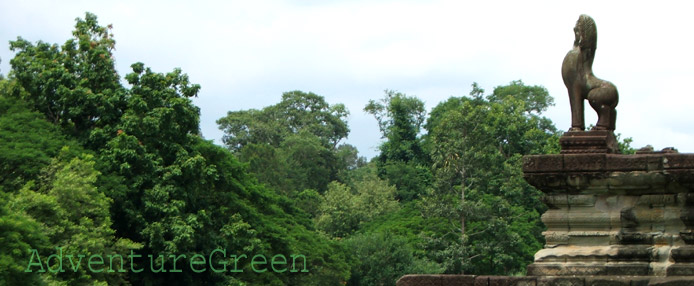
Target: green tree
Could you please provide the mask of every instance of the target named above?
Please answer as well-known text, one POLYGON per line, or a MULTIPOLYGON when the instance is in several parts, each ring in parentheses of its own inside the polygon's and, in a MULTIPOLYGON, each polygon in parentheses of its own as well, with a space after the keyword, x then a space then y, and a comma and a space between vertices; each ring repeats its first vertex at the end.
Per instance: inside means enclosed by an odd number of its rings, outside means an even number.
POLYGON ((384 98, 379 101, 370 100, 364 109, 367 112, 373 115, 377 120, 383 137, 387 140, 380 146, 381 152, 379 156, 379 161, 383 162, 392 161, 401 161, 408 162, 412 160, 419 162, 426 162, 426 155, 422 149, 419 134, 423 123, 426 117, 426 113, 423 102, 419 98, 408 96, 398 92, 387 90, 384 98))
MULTIPOLYGON (((84 20, 78 18, 74 37, 61 47, 40 42, 33 44, 20 38, 11 44, 17 55, 11 62, 10 87, 2 82, 13 98, 23 100, 71 138, 75 138, 94 158, 82 157, 77 161, 59 160, 67 165, 53 165, 52 176, 33 187, 27 184, 16 198, 29 214, 41 208, 53 214, 45 218, 56 220, 46 225, 66 227, 76 237, 84 237, 84 241, 93 241, 108 233, 104 227, 109 217, 115 231, 116 242, 128 239, 142 246, 138 254, 166 257, 163 261, 157 259, 154 268, 173 268, 171 254, 191 256, 221 248, 244 253, 257 253, 271 257, 275 254, 305 254, 312 271, 307 275, 269 272, 254 274, 249 261, 238 262, 244 273, 169 273, 148 271, 123 277, 132 285, 210 285, 217 284, 298 285, 337 284, 347 279, 349 272, 343 251, 338 244, 317 233, 309 216, 286 198, 261 185, 229 151, 201 138, 199 134, 199 109, 192 104, 191 97, 196 96, 201 86, 189 82, 188 77, 177 69, 168 73, 153 72, 141 63, 132 64, 133 72, 125 77, 130 87, 123 87, 114 69, 111 51, 114 43, 108 27, 99 26, 94 15, 88 13, 84 20), (96 212, 97 207, 111 212, 105 219, 102 212, 96 212), (74 200, 63 197, 76 191, 74 200), (73 179, 78 173, 82 180, 73 179), (63 214, 67 220, 58 220, 63 214)), ((316 126, 304 127, 302 121, 292 121, 292 128, 305 129, 320 139, 320 145, 334 146, 336 138, 347 131, 316 126)), ((58 277, 60 281, 110 280, 106 277, 58 277)), ((47 248, 61 241, 57 229, 47 228, 47 233, 56 235, 47 248)), ((138 268, 150 268, 149 261, 135 261, 138 268)), ((27 182, 28 178, 13 179, 13 185, 27 182)), ((102 244, 93 244, 90 249, 101 249, 102 244)), ((19 234, 27 227, 14 227, 19 234)), ((33 165, 25 173, 36 173, 33 165)), ((339 114, 341 109, 336 105, 333 111, 339 114)), ((48 157, 36 156, 44 163, 48 157)), ((288 150, 303 151, 297 142, 297 148, 288 150)))
POLYGON ((126 240, 115 239, 110 220, 110 199, 96 191, 95 183, 98 173, 95 169, 92 156, 84 154, 84 150, 75 142, 62 135, 60 129, 46 121, 40 113, 30 110, 28 105, 20 98, 7 98, 8 91, 16 87, 16 81, 0 81, 0 136, 3 142, 0 146, 1 166, 5 170, 2 182, 3 203, 0 220, 4 222, 0 230, 0 239, 7 248, 7 256, 0 258, 0 270, 5 274, 1 280, 9 285, 28 283, 39 285, 46 283, 109 283, 116 285, 124 282, 122 275, 103 275, 83 272, 53 276, 24 272, 34 249, 43 254, 56 252, 55 247, 62 247, 66 253, 89 254, 123 253, 136 245, 126 240))
POLYGON ((0 79, 0 143, 0 191, 15 192, 21 188, 24 184, 38 176, 41 169, 45 167, 51 162, 51 158, 57 155, 62 147, 69 144, 76 145, 69 141, 61 134, 60 130, 45 120, 41 114, 32 110, 23 100, 8 97, 8 90, 13 88, 14 82, 0 79))
POLYGON ((310 92, 292 91, 283 93, 280 103, 266 107, 261 110, 231 111, 225 117, 218 119, 219 128, 224 131, 223 141, 229 149, 235 152, 247 145, 253 143, 258 144, 262 143, 277 147, 291 134, 298 134, 302 132, 307 132, 316 136, 326 148, 335 149, 340 141, 348 136, 349 130, 346 120, 349 113, 343 104, 328 104, 323 97, 310 92))
POLYGON ((347 144, 340 144, 335 151, 335 154, 338 166, 337 165, 338 172, 337 176, 339 181, 346 182, 350 179, 350 173, 352 173, 359 168, 366 166, 367 162, 365 157, 359 156, 357 148, 351 145, 347 144))
POLYGON ((41 223, 25 212, 16 209, 13 203, 17 194, 24 185, 37 179, 41 173, 51 162, 51 158, 57 155, 63 145, 71 144, 60 133, 59 129, 46 121, 40 113, 31 111, 28 105, 22 100, 8 97, 10 91, 17 82, 0 78, 0 143, 0 190, 0 285, 20 285, 25 284, 42 285, 41 276, 34 272, 29 273, 25 272, 27 262, 31 255, 31 248, 41 251, 50 251, 50 243, 48 235, 43 232, 41 223))
POLYGON ((357 212, 358 208, 357 203, 357 197, 348 186, 337 182, 334 182, 329 185, 327 190, 324 195, 324 200, 320 205, 316 224, 318 228, 333 237, 345 237, 354 232, 358 227, 362 219, 357 212))
POLYGON ((420 274, 437 273, 441 270, 436 265, 426 260, 418 258, 413 255, 413 249, 403 237, 397 236, 387 232, 383 233, 378 233, 364 234, 355 235, 344 242, 352 252, 352 257, 355 261, 352 267, 352 275, 346 285, 395 285, 396 280, 406 274, 418 273, 420 274))
POLYGON ((384 98, 379 101, 370 100, 364 110, 374 116, 377 120, 382 134, 382 138, 386 139, 380 146, 380 154, 377 158, 377 164, 380 176, 395 185, 398 189, 397 198, 403 201, 409 201, 418 197, 430 183, 431 177, 429 170, 429 156, 424 149, 420 132, 426 116, 424 104, 420 99, 397 92, 387 90, 384 98))
POLYGON ((316 224, 318 228, 333 237, 346 237, 353 233, 363 224, 373 220, 377 217, 396 211, 399 207, 398 202, 394 199, 395 193, 395 187, 390 185, 386 181, 379 179, 375 174, 370 173, 354 183, 354 188, 338 182, 331 182, 328 188, 324 195, 324 199, 319 208, 316 224))
POLYGON ((619 133, 617 134, 616 135, 616 139, 618 143, 621 153, 627 155, 636 153, 636 149, 632 147, 631 146, 631 142, 632 144, 633 140, 631 137, 627 137, 622 140, 621 138, 621 134, 619 133))
POLYGON ((355 163, 347 152, 354 147, 346 144, 338 145, 350 132, 346 120, 349 113, 342 104, 329 105, 323 97, 310 92, 292 91, 283 93, 281 102, 258 110, 249 110, 229 112, 226 116, 218 120, 219 127, 225 132, 223 139, 225 145, 243 161, 249 163, 249 170, 256 175, 260 181, 291 196, 305 189, 312 189, 322 192, 326 190, 328 183, 339 178, 339 174, 343 173, 355 163))
POLYGON ((538 115, 547 110, 547 108, 554 105, 554 99, 550 96, 545 88, 541 86, 530 86, 526 85, 520 80, 514 80, 507 85, 495 87, 492 94, 487 97, 488 101, 493 102, 502 102, 510 97, 517 99, 525 103, 524 110, 529 113, 533 113, 538 115))
MULTIPOLYGON (((110 213, 111 200, 98 190, 95 185, 99 172, 94 169, 94 163, 92 155, 85 155, 71 159, 67 148, 64 148, 60 155, 45 169, 39 184, 29 183, 17 193, 11 201, 12 209, 18 212, 27 214, 42 225, 39 228, 47 237, 51 245, 57 247, 49 249, 49 253, 56 253, 58 246, 64 253, 82 254, 88 257, 94 254, 105 256, 111 254, 117 254, 125 258, 131 249, 136 249, 141 246, 126 239, 117 239, 111 226, 110 213)), ((58 273, 53 277, 41 276, 46 280, 64 281, 70 284, 100 284, 119 285, 126 284, 123 273, 106 271, 99 273, 86 271, 88 262, 83 259, 78 272, 69 271, 58 273)), ((72 265, 67 258, 63 258, 63 265, 72 265)))
POLYGON ((39 273, 33 272, 29 273, 25 272, 28 259, 31 257, 31 249, 44 250, 49 249, 50 244, 46 235, 42 233, 41 224, 25 213, 11 208, 10 203, 12 199, 13 195, 4 192, 0 192, 0 285, 41 285, 42 280, 39 273))
POLYGON ((291 135, 285 138, 281 144, 279 150, 283 165, 286 166, 287 181, 289 190, 296 190, 311 189, 324 191, 330 181, 337 178, 337 167, 335 150, 327 149, 320 142, 321 139, 310 133, 302 132, 295 135, 291 135))
POLYGON ((510 85, 495 88, 495 92, 485 97, 483 90, 474 84, 469 97, 451 98, 434 108, 426 126, 429 131, 426 138, 433 163, 434 186, 420 204, 425 215, 449 220, 450 230, 431 237, 429 246, 437 261, 443 264, 448 272, 459 272, 469 271, 475 274, 510 274, 521 271, 541 244, 541 225, 538 214, 545 210, 539 199, 541 194, 522 179, 521 155, 555 152, 556 144, 547 144, 557 140, 559 134, 549 120, 539 115, 552 101, 545 89, 537 86, 527 87, 520 81, 514 81, 510 85))
POLYGON ((83 20, 78 18, 72 38, 66 41, 64 45, 60 46, 39 41, 35 45, 21 38, 10 42, 10 49, 17 53, 10 63, 12 67, 10 77, 16 79, 22 88, 12 91, 16 96, 24 98, 36 110, 44 114, 48 120, 62 127, 65 132, 78 138, 80 142, 89 146, 97 146, 92 144, 103 144, 106 139, 104 133, 114 132, 113 125, 120 117, 126 98, 115 69, 112 52, 115 46, 110 27, 99 26, 95 15, 88 12, 83 20))
POLYGON ((365 221, 370 221, 379 216, 396 211, 399 207, 398 201, 395 200, 396 187, 387 183, 389 182, 382 180, 372 173, 361 180, 354 183, 357 194, 357 204, 358 210, 365 221))

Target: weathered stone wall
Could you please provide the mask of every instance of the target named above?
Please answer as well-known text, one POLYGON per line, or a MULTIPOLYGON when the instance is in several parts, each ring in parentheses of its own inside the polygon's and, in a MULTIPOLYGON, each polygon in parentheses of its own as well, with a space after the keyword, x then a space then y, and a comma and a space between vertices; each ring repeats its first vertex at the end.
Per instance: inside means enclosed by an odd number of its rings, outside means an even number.
MULTIPOLYGON (((536 253, 534 263, 528 266, 528 277, 475 276, 467 275, 406 275, 396 282, 398 286, 430 285, 489 286, 539 286, 543 285, 600 286, 694 285, 694 154, 684 154, 661 152, 631 155, 583 152, 597 148, 562 148, 565 154, 524 156, 524 175, 526 180, 545 194, 545 202, 550 209, 541 217, 548 230, 543 233, 546 240, 545 247, 536 253)), ((565 140, 562 145, 584 143, 585 138, 578 140, 565 140)), ((597 145, 606 144, 604 138, 597 138, 601 140, 597 145)))
POLYGON ((679 277, 615 276, 594 276, 572 277, 568 276, 548 277, 529 276, 525 277, 491 276, 451 275, 405 275, 397 281, 396 286, 657 286, 689 286, 694 285, 694 281, 690 278, 686 277, 679 277))
POLYGON ((545 248, 536 253, 535 262, 528 267, 528 274, 542 276, 597 275, 660 276, 671 276, 694 275, 694 247, 692 239, 692 225, 694 215, 694 154, 654 153, 635 155, 600 154, 572 154, 525 156, 524 173, 527 181, 545 193, 545 202, 550 209, 541 217, 547 227, 545 248))

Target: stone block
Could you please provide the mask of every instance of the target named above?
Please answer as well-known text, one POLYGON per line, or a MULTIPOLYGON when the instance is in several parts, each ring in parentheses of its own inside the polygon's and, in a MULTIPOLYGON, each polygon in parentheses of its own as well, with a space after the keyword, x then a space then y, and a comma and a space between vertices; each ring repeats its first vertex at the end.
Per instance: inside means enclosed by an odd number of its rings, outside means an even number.
POLYGON ((614 191, 625 190, 630 194, 637 195, 659 193, 664 192, 664 188, 667 182, 668 178, 664 173, 656 172, 634 171, 632 172, 615 172, 609 173, 608 183, 610 192, 614 194, 614 191), (632 191, 640 191, 636 193, 632 191))
POLYGON ((627 231, 621 230, 617 235, 617 237, 619 244, 626 245, 652 244, 653 244, 655 234, 651 233, 640 232, 632 231, 627 231))
POLYGON ((555 230, 559 229, 560 230, 568 230, 569 216, 568 209, 550 209, 544 213, 541 217, 542 222, 546 225, 548 229, 555 230))
POLYGON ((615 263, 617 264, 608 263, 607 268, 607 273, 604 275, 617 276, 644 276, 649 275, 650 270, 649 263, 643 262, 638 262, 636 263, 615 263))
POLYGON ((667 172, 668 175, 673 181, 679 183, 676 184, 684 187, 690 189, 694 186, 694 176, 691 175, 694 173, 694 169, 668 169, 667 172))
POLYGON ((560 172, 563 168, 563 159, 562 155, 529 155, 523 157, 523 173, 546 172, 560 172))
POLYGON ((629 277, 631 281, 631 286, 648 286, 650 281, 650 277, 629 277))
POLYGON ((662 171, 664 168, 664 163, 665 159, 662 155, 658 155, 654 156, 652 155, 647 157, 647 166, 646 170, 652 172, 662 171))
POLYGON ((507 276, 479 276, 475 278, 475 286, 537 286, 537 281, 536 283, 537 278, 530 276, 523 277, 507 276))
POLYGON ((543 192, 551 194, 554 193, 567 193, 564 189, 566 185, 565 178, 567 176, 556 173, 555 174, 549 173, 524 173, 524 178, 530 185, 534 186, 543 192))
POLYGON ((565 276, 583 276, 604 275, 608 275, 608 270, 604 263, 567 263, 560 275, 565 276))
POLYGON ((560 154, 580 154, 601 153, 599 154, 615 153, 619 153, 619 147, 613 132, 605 130, 592 130, 590 131, 570 131, 566 132, 561 136, 559 141, 561 148, 560 154))
POLYGON ((471 275, 440 275, 441 277, 441 285, 444 286, 473 286, 474 284, 475 276, 471 275))
POLYGON ((610 245, 611 238, 610 236, 610 232, 606 231, 591 231, 587 229, 601 229, 599 228, 607 229, 608 225, 604 225, 604 227, 593 225, 588 224, 588 222, 580 224, 573 222, 569 224, 572 226, 572 230, 568 234, 569 237, 568 244, 574 246, 606 246, 610 245))
POLYGON ((664 154, 663 164, 664 168, 669 169, 694 169, 694 157, 692 154, 680 153, 671 153, 669 154, 664 154))
POLYGON ((418 275, 406 275, 402 277, 396 282, 396 286, 441 286, 442 281, 441 280, 440 275, 418 275))
POLYGON ((545 238, 546 243, 546 247, 551 248, 555 247, 559 245, 565 245, 569 243, 569 238, 568 231, 546 231, 542 233, 545 238))
POLYGON ((585 174, 581 174, 575 173, 577 174, 568 174, 566 177, 566 185, 567 189, 571 192, 578 193, 584 193, 586 189, 590 186, 591 176, 585 174))
POLYGON ((675 194, 654 194, 652 195, 642 195, 638 198, 637 205, 641 206, 650 207, 663 207, 669 205, 675 205, 677 199, 675 194))
POLYGON ((564 208, 569 205, 568 196, 567 194, 554 194, 550 195, 545 195, 542 199, 543 202, 551 209, 555 209, 564 208))
POLYGON ((606 160, 605 171, 643 171, 647 170, 647 165, 648 161, 647 156, 649 155, 633 155, 627 156, 619 154, 606 154, 606 160))
POLYGON ((537 286, 537 277, 514 277, 511 284, 508 286, 537 286))
POLYGON ((590 207, 595 206, 595 205, 597 198, 595 195, 568 195, 567 198, 567 204, 572 207, 579 207, 577 206, 590 207))
POLYGON ((565 172, 575 172, 598 171, 605 171, 606 162, 606 158, 605 154, 566 154, 563 156, 564 160, 563 164, 565 172))
POLYGON ((694 226, 694 208, 690 208, 688 207, 680 210, 680 219, 681 219, 685 226, 690 227, 694 226))
POLYGON ((649 282, 648 286, 690 286, 694 285, 694 278, 692 277, 671 277, 667 278, 652 278, 649 282))
POLYGON ((677 263, 667 267, 666 272, 666 276, 694 276, 694 263, 677 263))
POLYGON ((474 282, 474 286, 489 286, 490 282, 489 276, 479 276, 475 278, 474 282))
POLYGON ((645 226, 655 224, 664 224, 664 219, 665 211, 663 207, 645 208, 640 208, 636 207, 638 208, 633 208, 632 212, 636 221, 639 225, 643 225, 645 226))
MULTIPOLYGON (((563 268, 561 263, 537 263, 537 262, 527 266, 527 271, 528 275, 537 276, 557 276, 561 272, 563 268)), ((537 259, 537 253, 536 255, 537 259)))
POLYGON ((658 256, 654 251, 653 246, 647 245, 626 245, 622 246, 613 246, 616 250, 616 255, 608 255, 608 262, 642 262, 649 263, 657 260, 658 256))
POLYGON ((586 210, 571 211, 567 216, 569 226, 573 229, 578 229, 585 230, 583 229, 600 230, 608 230, 610 225, 611 221, 610 213, 597 210, 593 209, 584 209, 586 210))
POLYGON ((537 286, 585 286, 585 279, 581 277, 539 277, 537 280, 537 286))
POLYGON ((396 282, 396 286, 474 286, 475 276, 469 275, 449 275, 437 274, 433 275, 421 274, 410 274, 402 277, 396 282))
POLYGON ((680 238, 688 245, 690 245, 694 244, 694 232, 693 232, 689 230, 687 231, 683 231, 679 233, 680 238))
POLYGON ((597 276, 590 277, 585 277, 585 286, 631 286, 631 279, 624 277, 597 276))

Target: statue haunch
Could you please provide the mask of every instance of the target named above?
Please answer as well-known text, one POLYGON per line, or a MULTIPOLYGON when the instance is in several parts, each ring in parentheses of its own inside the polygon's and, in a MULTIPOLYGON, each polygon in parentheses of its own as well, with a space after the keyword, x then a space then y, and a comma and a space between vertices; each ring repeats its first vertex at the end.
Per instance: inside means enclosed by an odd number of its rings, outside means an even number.
POLYGON ((594 20, 586 15, 581 15, 574 28, 575 38, 573 49, 568 52, 564 59, 562 66, 562 74, 563 80, 568 90, 571 108, 572 122, 570 131, 581 131, 585 130, 584 115, 584 99, 587 99, 598 115, 598 120, 593 130, 615 130, 616 112, 615 108, 618 103, 618 93, 615 85, 608 81, 599 79, 593 74, 592 67, 596 49, 597 32, 594 20))

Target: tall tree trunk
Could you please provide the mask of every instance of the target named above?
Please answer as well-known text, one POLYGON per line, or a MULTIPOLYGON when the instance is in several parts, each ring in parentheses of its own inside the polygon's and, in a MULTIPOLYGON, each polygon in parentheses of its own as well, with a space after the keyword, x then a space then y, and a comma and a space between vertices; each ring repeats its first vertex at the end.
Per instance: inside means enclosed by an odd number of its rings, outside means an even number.
MULTIPOLYGON (((460 217, 461 223, 461 249, 464 249, 465 245, 465 225, 466 215, 464 206, 465 198, 465 167, 463 166, 460 172, 461 176, 461 213, 460 217)), ((461 274, 465 274, 463 269, 461 266, 461 274)))
POLYGON ((465 240, 464 239, 465 231, 465 222, 466 216, 464 208, 465 196, 465 169, 463 168, 461 172, 461 178, 462 176, 461 183, 461 241, 465 240))

